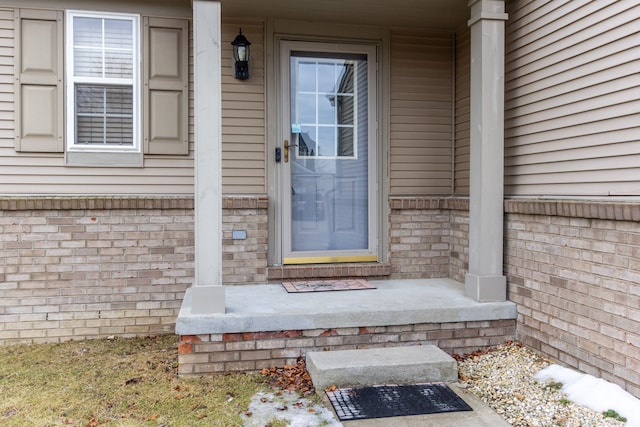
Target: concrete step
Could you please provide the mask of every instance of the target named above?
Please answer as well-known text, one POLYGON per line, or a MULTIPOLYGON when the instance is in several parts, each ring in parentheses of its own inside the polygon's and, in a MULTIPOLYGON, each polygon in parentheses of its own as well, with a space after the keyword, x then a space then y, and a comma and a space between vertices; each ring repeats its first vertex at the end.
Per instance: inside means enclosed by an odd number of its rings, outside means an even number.
POLYGON ((317 390, 324 390, 333 385, 338 387, 367 386, 385 384, 400 384, 442 382, 455 382, 458 378, 457 364, 454 359, 436 346, 431 345, 412 346, 318 352, 308 352, 306 358, 306 367, 317 390))

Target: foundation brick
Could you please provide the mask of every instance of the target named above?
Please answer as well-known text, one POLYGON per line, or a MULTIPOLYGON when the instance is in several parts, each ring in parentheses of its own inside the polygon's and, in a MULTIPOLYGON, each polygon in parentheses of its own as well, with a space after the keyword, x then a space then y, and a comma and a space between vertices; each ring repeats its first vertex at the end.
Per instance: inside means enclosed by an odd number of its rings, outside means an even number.
MULTIPOLYGON (((240 361, 241 353, 239 352, 227 352, 219 351, 217 352, 212 352, 211 357, 211 361, 218 362, 240 361)), ((205 352, 207 351, 205 350, 201 350, 205 352)))
POLYGON ((222 363, 208 363, 206 364, 197 364, 192 367, 192 373, 197 374, 220 373, 225 371, 225 365, 222 363))
POLYGON ((280 349, 285 348, 286 342, 284 339, 279 339, 275 340, 258 340, 256 343, 256 349, 258 350, 269 349, 280 349))
POLYGON ((193 344, 189 343, 181 342, 178 346, 178 353, 181 354, 191 354, 193 351, 193 344))
MULTIPOLYGON (((352 346, 372 342, 373 338, 365 336, 345 336, 343 341, 345 345, 352 346)), ((399 341, 399 337, 398 335, 394 335, 395 339, 395 341, 399 341)), ((388 338, 392 335, 387 335, 388 338)), ((375 336, 377 335, 373 335, 371 336, 375 336)))
POLYGON ((427 333, 425 332, 412 332, 408 333, 404 333, 400 334, 400 341, 403 342, 421 342, 426 340, 427 338, 427 333))
POLYGON ((304 338, 306 339, 290 339, 286 341, 286 346, 289 347, 301 348, 308 347, 313 347, 314 345, 314 339, 308 338, 304 338))
POLYGON ((235 351, 250 350, 254 350, 256 347, 256 342, 254 341, 243 341, 239 342, 226 342, 225 347, 226 351, 235 351))
POLYGON ((345 339, 345 344, 368 344, 391 343, 398 343, 401 341, 399 335, 395 334, 381 334, 379 335, 374 335, 367 339, 363 339, 359 337, 352 337, 352 339, 345 339))
POLYGON ((640 360, 640 354, 635 347, 630 356, 625 350, 625 341, 640 328, 640 317, 634 316, 638 301, 630 298, 629 289, 634 286, 640 276, 640 265, 635 261, 640 250, 640 224, 629 216, 633 211, 640 211, 638 204, 627 204, 588 202, 573 202, 571 209, 561 201, 545 201, 546 210, 542 210, 542 202, 506 200, 505 267, 510 294, 518 304, 517 338, 526 344, 571 367, 584 370, 609 379, 631 392, 638 389, 640 380, 622 373, 623 368, 640 360))
POLYGON ((226 372, 231 372, 256 371, 256 361, 239 361, 237 362, 227 362, 223 365, 226 372))
POLYGON ((294 359, 304 354, 305 353, 300 350, 302 349, 294 349, 288 348, 290 349, 276 350, 272 350, 271 355, 272 358, 277 359, 281 358, 290 359, 294 359))
POLYGON ((262 360, 269 359, 271 356, 271 352, 268 350, 259 350, 255 351, 246 352, 248 351, 246 351, 241 353, 241 360, 245 360, 246 361, 251 360, 255 361, 256 360, 262 360))
MULTIPOLYGON (((107 306, 100 308, 102 317, 114 319, 113 328, 105 332, 91 331, 90 335, 106 333, 114 335, 171 331, 165 324, 175 321, 184 293, 194 280, 193 197, 143 197, 79 196, 67 197, 0 198, 0 255, 0 281, 3 285, 3 299, 17 298, 15 307, 26 307, 24 313, 78 312, 77 321, 71 326, 77 329, 87 326, 79 320, 87 317, 85 303, 104 302, 107 306), (21 301, 24 291, 42 290, 41 296, 65 296, 65 302, 45 301, 21 301), (101 300, 78 302, 93 294, 101 300), (137 321, 122 321, 123 316, 138 317, 137 321), (121 310, 140 310, 135 313, 121 310)), ((248 196, 226 198, 223 220, 230 229, 247 229, 247 241, 231 241, 232 246, 239 249, 239 258, 230 260, 231 273, 242 282, 255 283, 266 281, 267 221, 268 200, 263 197, 248 196)), ((72 335, 47 333, 51 341, 60 341, 60 337, 72 335)), ((13 342, 10 337, 0 338, 0 345, 13 342)), ((225 277, 225 283, 233 282, 225 277)))
MULTIPOLYGON (((246 341, 228 341, 218 347, 206 347, 197 342, 193 344, 193 354, 209 354, 209 361, 216 364, 207 364, 192 362, 190 358, 184 360, 201 368, 197 373, 206 373, 205 367, 210 365, 211 369, 218 369, 218 363, 224 363, 224 371, 255 371, 263 368, 295 363, 296 359, 310 351, 337 350, 363 348, 378 348, 393 345, 421 345, 427 343, 437 344, 448 352, 469 352, 514 339, 514 334, 492 337, 483 337, 479 335, 483 329, 501 330, 515 332, 515 320, 501 320, 481 323, 487 328, 471 328, 473 338, 453 339, 453 332, 459 330, 459 323, 451 324, 432 324, 439 329, 426 332, 411 332, 417 327, 426 329, 427 324, 413 325, 399 325, 394 328, 408 332, 388 333, 388 327, 371 328, 367 327, 355 328, 340 328, 335 330, 336 335, 331 332, 322 337, 322 330, 301 330, 289 337, 271 338, 283 335, 283 331, 252 333, 250 338, 256 338, 246 341), (426 336, 436 334, 444 331, 442 339, 434 340, 426 336), (353 335, 345 335, 346 331, 353 335), (404 340, 400 341, 402 335, 404 340), (271 348, 277 346, 281 348, 271 348)), ((185 376, 195 373, 194 369, 185 368, 185 376)), ((205 336, 199 336, 204 341, 210 340, 205 336)), ((181 339, 189 341, 190 337, 181 339)), ((213 370, 207 373, 217 372, 213 370)))
MULTIPOLYGON (((59 341, 112 334, 124 336, 170 331, 185 291, 192 284, 194 272, 193 197, 89 197, 66 197, 0 198, 0 255, 0 343, 59 341), (20 316, 46 315, 48 320, 32 317, 20 320, 20 316)), ((511 298, 518 303, 517 337, 523 342, 574 367, 581 366, 615 380, 631 391, 640 389, 639 380, 625 371, 627 366, 637 366, 640 356, 627 346, 638 341, 640 290, 640 203, 551 200, 505 200, 505 269, 511 298)), ((464 198, 396 197, 389 198, 389 263, 272 267, 267 266, 268 235, 267 218, 268 199, 261 197, 227 197, 223 198, 224 283, 252 283, 310 277, 448 277, 463 283, 468 266, 468 200, 464 198), (247 240, 232 240, 232 230, 247 230, 247 240)), ((220 343, 242 343, 236 351, 271 351, 271 359, 289 361, 315 347, 346 347, 386 345, 395 340, 434 340, 449 351, 466 351, 476 345, 497 343, 506 336, 512 336, 517 326, 512 322, 496 321, 488 325, 482 322, 413 325, 407 331, 382 328, 346 328, 333 331, 275 331, 262 335, 232 337, 220 334, 205 339, 220 343)), ((189 373, 228 369, 221 363, 199 362, 179 369, 189 373)), ((222 345, 207 347, 207 352, 221 352, 222 345)))
POLYGON ((319 347, 323 347, 327 346, 331 347, 336 346, 343 345, 346 337, 338 336, 332 336, 328 337, 320 337, 315 339, 315 346, 319 347))

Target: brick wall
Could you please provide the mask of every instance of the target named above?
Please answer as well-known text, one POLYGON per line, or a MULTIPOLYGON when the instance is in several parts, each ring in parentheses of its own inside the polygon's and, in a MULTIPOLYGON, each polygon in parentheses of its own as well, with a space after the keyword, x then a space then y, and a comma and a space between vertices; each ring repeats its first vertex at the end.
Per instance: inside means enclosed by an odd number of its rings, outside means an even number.
POLYGON ((223 201, 223 283, 228 284, 257 283, 265 283, 267 279, 268 223, 267 211, 268 203, 267 197, 226 197, 223 201), (235 239, 233 237, 233 230, 241 233, 246 231, 246 238, 242 235, 235 239))
POLYGON ((468 262, 468 200, 459 198, 395 197, 390 200, 390 261, 392 278, 437 278, 450 277, 463 282, 468 262))
POLYGON ((640 395, 640 204, 551 201, 521 201, 511 200, 506 202, 505 269, 507 275, 509 298, 518 304, 518 326, 517 337, 526 344, 570 366, 621 385, 634 395, 640 395))
POLYGON ((179 345, 179 373, 183 375, 197 375, 206 373, 244 371, 253 371, 268 367, 295 364, 297 357, 303 356, 310 351, 319 351, 411 345, 435 344, 448 353, 466 353, 502 343, 506 340, 514 338, 515 328, 515 320, 497 320, 495 321, 420 324, 365 328, 347 328, 279 331, 182 336, 179 345))
MULTIPOLYGON (((184 291, 193 282, 193 199, 189 197, 147 198, 123 197, 55 198, 0 198, 0 343, 58 341, 113 335, 126 336, 172 332, 184 291)), ((505 271, 508 280, 509 298, 519 305, 517 337, 530 346, 566 364, 620 384, 635 395, 640 395, 640 204, 551 201, 509 200, 505 201, 505 271)), ((465 199, 429 198, 391 198, 390 203, 390 263, 372 267, 342 266, 333 272, 354 271, 362 276, 371 271, 385 277, 449 277, 463 282, 468 263, 468 203, 465 199)), ((223 263, 225 283, 259 283, 267 280, 267 199, 225 197, 223 204, 223 263), (232 231, 246 231, 246 239, 232 239, 232 231)), ((281 343, 274 333, 266 338, 199 337, 192 352, 181 353, 183 358, 205 359, 201 352, 205 345, 237 362, 266 360, 234 348, 225 339, 251 351, 282 351, 269 356, 279 360, 312 349, 324 348, 322 331, 300 331, 302 341, 281 343)), ((394 330, 365 334, 339 330, 328 334, 337 347, 405 342, 394 330)), ((213 363, 219 370, 221 361, 207 355, 207 362, 187 362, 189 372, 196 372, 198 363, 213 363)), ((437 341, 440 345, 458 353, 471 345, 437 341)), ((436 337, 428 334, 406 344, 435 341, 436 337)), ((461 339, 460 334, 473 333, 473 326, 465 325, 472 332, 452 332, 451 340, 461 339)), ((317 276, 327 271, 324 265, 311 271, 317 276)), ((450 334, 442 326, 432 334, 450 334)), ((409 329, 406 334, 424 333, 409 329)))
POLYGON ((103 198, 71 199, 44 198, 2 200, 0 206, 0 343, 53 341, 113 335, 129 336, 153 333, 173 332, 173 324, 185 290, 192 283, 194 264, 192 199, 151 199, 103 198))
POLYGON ((459 203, 451 210, 450 237, 450 253, 449 278, 453 279, 462 283, 465 283, 465 276, 468 271, 469 257, 469 219, 468 204, 459 203))
MULTIPOLYGON (((194 273, 193 198, 167 197, 158 198, 130 197, 77 197, 71 198, 0 198, 0 344, 23 342, 47 342, 110 336, 129 336, 172 332, 185 290, 192 284, 194 273)), ((260 282, 265 280, 267 241, 266 199, 244 198, 225 198, 223 208, 223 259, 224 279, 226 283, 260 282), (231 234, 233 229, 247 231, 247 239, 233 241, 231 234)))

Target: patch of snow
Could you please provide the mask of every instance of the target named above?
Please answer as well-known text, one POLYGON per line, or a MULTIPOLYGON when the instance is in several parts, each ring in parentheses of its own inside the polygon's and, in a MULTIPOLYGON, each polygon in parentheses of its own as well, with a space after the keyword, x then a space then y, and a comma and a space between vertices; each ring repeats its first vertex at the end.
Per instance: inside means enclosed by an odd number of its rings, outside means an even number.
POLYGON ((342 427, 342 424, 335 419, 332 412, 322 405, 315 404, 308 399, 302 398, 298 393, 290 392, 273 393, 259 392, 252 398, 247 412, 241 415, 244 421, 243 427, 263 427, 275 419, 288 421, 290 427, 317 427, 321 426, 336 427, 342 427))
POLYGON ((533 376, 540 381, 552 380, 563 384, 562 390, 566 395, 568 399, 599 412, 614 410, 623 417, 627 418, 626 427, 640 427, 640 400, 636 398, 617 385, 596 377, 554 364, 543 369, 533 376))

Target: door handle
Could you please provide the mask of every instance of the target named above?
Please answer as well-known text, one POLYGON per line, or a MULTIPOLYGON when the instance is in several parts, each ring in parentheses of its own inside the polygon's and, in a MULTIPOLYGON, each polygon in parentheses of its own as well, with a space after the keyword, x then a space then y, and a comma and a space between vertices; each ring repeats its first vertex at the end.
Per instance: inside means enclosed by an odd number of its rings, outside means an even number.
POLYGON ((296 147, 299 145, 295 144, 289 144, 289 142, 290 141, 286 140, 284 142, 284 161, 286 164, 289 160, 289 148, 292 147, 296 147))

